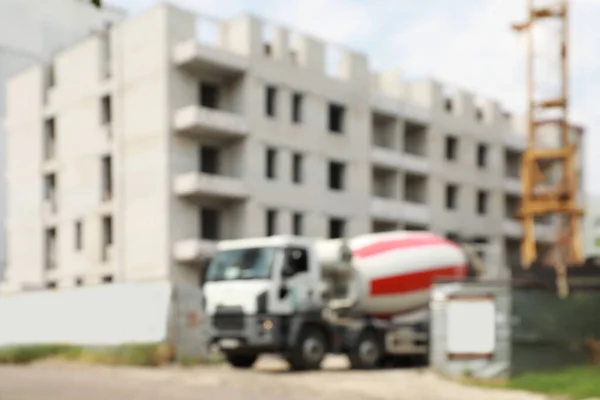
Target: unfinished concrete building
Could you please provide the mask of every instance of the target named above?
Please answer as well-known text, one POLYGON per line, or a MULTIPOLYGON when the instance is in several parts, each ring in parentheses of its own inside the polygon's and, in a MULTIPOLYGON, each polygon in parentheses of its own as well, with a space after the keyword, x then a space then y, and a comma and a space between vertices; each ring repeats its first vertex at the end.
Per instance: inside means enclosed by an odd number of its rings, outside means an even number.
MULTIPOLYGON (((60 287, 118 281, 165 279, 199 282, 203 265, 219 239, 288 233, 332 237, 392 229, 427 229, 453 237, 457 235, 490 245, 486 257, 492 275, 503 276, 510 260, 518 260, 521 226, 514 216, 520 198, 519 161, 525 142, 496 101, 480 100, 465 92, 449 92, 436 81, 405 81, 398 72, 372 73, 365 54, 335 48, 317 40, 245 15, 226 21, 213 21, 172 6, 160 5, 57 54, 52 65, 38 65, 13 78, 8 85, 7 118, 9 159, 8 192, 9 265, 5 289, 60 287), (338 61, 329 57, 337 49, 338 61)), ((551 227, 540 224, 540 235, 550 240, 551 227)))

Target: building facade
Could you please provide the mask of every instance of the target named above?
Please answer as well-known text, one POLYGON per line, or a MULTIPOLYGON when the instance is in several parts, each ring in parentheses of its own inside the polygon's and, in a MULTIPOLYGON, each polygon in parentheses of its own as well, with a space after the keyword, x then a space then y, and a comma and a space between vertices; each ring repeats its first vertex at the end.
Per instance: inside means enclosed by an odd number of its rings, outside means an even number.
MULTIPOLYGON (((520 198, 519 164, 525 141, 515 130, 513 120, 494 100, 478 100, 469 93, 457 91, 450 93, 437 81, 405 81, 397 71, 371 73, 366 55, 334 47, 337 61, 330 59, 331 45, 245 15, 226 21, 212 21, 169 5, 160 5, 56 54, 51 65, 36 65, 12 79, 8 83, 9 213, 9 287, 58 287, 113 281, 168 279, 178 282, 200 281, 203 262, 212 255, 216 240, 286 233, 322 237, 333 237, 393 229, 427 229, 453 237, 460 235, 491 246, 486 256, 492 276, 506 275, 505 265, 518 259, 521 226, 514 216, 520 198)), ((551 240, 549 224, 538 226, 541 239, 551 240)))
MULTIPOLYGON (((113 23, 122 19, 124 15, 122 11, 107 7, 99 9, 92 5, 91 0, 2 0, 0 4, 0 87, 4 88, 0 92, 0 224, 5 225, 6 200, 5 171, 5 142, 4 137, 5 91, 6 83, 11 76, 32 65, 49 60, 56 51, 87 35, 94 30, 100 29, 108 23, 113 23)), ((0 235, 0 279, 5 262, 5 229, 2 229, 0 235)))

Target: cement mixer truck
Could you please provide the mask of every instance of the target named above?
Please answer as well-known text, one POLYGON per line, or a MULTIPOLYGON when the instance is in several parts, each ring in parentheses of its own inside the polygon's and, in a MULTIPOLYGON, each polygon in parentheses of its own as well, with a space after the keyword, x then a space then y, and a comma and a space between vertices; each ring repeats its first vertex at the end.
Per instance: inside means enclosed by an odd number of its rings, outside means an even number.
POLYGON ((397 231, 361 235, 346 239, 315 239, 291 236, 278 236, 222 241, 206 272, 203 290, 205 312, 208 317, 211 342, 219 347, 231 365, 238 368, 250 368, 261 354, 274 353, 283 356, 294 370, 318 369, 327 354, 346 354, 353 369, 372 369, 380 367, 385 360, 427 355, 428 349, 428 306, 430 286, 436 277, 463 278, 469 273, 469 257, 465 249, 443 237, 427 232, 397 231))

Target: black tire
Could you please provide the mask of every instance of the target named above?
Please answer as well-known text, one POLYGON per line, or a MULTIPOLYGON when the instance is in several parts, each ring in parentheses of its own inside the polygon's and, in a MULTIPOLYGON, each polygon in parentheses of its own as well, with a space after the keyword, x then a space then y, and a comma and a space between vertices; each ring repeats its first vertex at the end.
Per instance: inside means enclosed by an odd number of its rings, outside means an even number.
POLYGON ((348 356, 350 363, 352 369, 375 369, 381 367, 384 356, 384 351, 382 341, 374 330, 370 329, 363 332, 358 339, 355 346, 349 351, 348 356))
POLYGON ((314 370, 319 369, 328 351, 328 345, 326 337, 319 328, 310 326, 302 329, 297 341, 291 352, 285 356, 292 370, 300 371, 301 370, 314 370))
POLYGON ((258 354, 248 354, 230 353, 226 353, 225 356, 228 363, 235 368, 248 369, 252 367, 258 358, 258 354))

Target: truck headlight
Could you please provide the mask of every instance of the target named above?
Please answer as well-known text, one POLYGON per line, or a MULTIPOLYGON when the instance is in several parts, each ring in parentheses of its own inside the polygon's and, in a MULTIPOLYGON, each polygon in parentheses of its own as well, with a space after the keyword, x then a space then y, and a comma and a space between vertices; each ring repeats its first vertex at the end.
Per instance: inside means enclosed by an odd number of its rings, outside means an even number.
POLYGON ((273 322, 270 320, 264 320, 262 324, 263 329, 267 331, 269 331, 273 329, 273 322))

